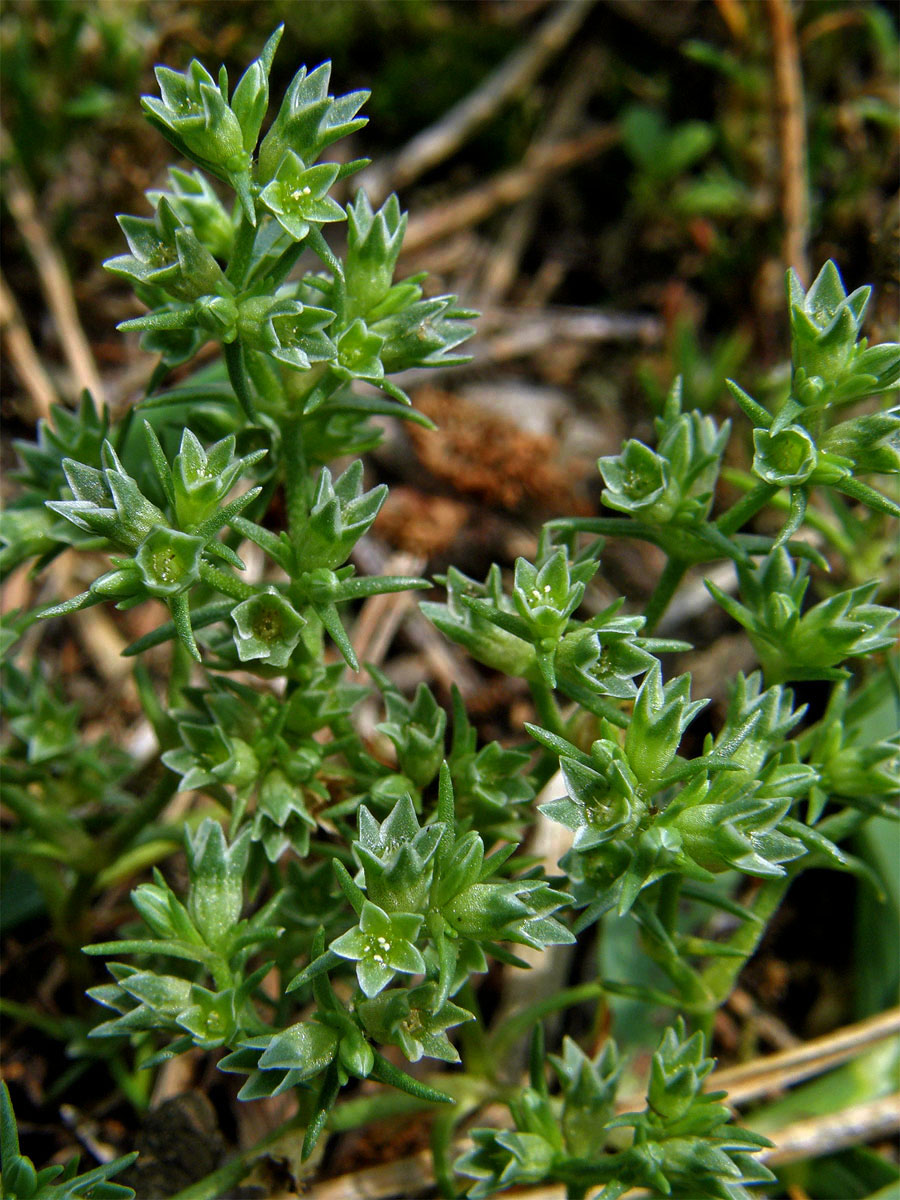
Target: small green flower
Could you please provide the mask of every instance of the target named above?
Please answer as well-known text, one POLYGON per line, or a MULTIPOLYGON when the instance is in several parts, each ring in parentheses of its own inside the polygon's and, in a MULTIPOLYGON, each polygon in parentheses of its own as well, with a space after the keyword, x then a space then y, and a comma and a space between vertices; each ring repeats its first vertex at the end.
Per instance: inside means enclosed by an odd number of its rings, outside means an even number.
POLYGON ((323 164, 307 168, 294 151, 288 150, 282 159, 274 178, 260 193, 260 200, 273 215, 284 230, 296 241, 301 241, 307 236, 311 224, 343 220, 346 216, 342 207, 327 194, 336 179, 340 169, 338 164, 323 164))
POLYGON ((75 750, 79 744, 79 727, 80 709, 49 691, 39 675, 35 661, 31 684, 32 690, 30 710, 12 717, 5 694, 4 701, 10 728, 27 746, 27 761, 33 764, 42 763, 75 750))
POLYGON ((397 972, 408 974, 425 973, 425 961, 413 942, 423 921, 423 916, 407 913, 388 913, 366 900, 361 911, 359 925, 335 940, 329 948, 337 955, 357 963, 356 970, 359 985, 366 996, 371 998, 383 990, 397 972))
POLYGON ((414 701, 410 704, 391 684, 387 677, 369 667, 384 697, 388 719, 377 726, 377 730, 389 738, 394 745, 400 770, 416 788, 425 788, 437 774, 444 751, 444 734, 447 720, 445 710, 439 706, 427 685, 421 683, 417 689, 414 701))
POLYGON ((814 679, 840 680, 847 672, 839 665, 849 657, 873 653, 893 645, 894 637, 887 628, 897 620, 896 610, 869 602, 878 590, 877 581, 837 593, 804 610, 803 601, 808 584, 808 564, 794 562, 782 546, 752 569, 736 563, 744 604, 730 596, 708 580, 705 585, 722 608, 747 630, 768 679, 775 681, 814 679))
POLYGON ((143 585, 150 594, 159 597, 169 597, 182 593, 198 581, 201 558, 204 542, 202 538, 158 525, 145 538, 134 555, 143 585))
POLYGON ((425 902, 432 877, 434 858, 444 827, 439 821, 420 827, 411 798, 405 789, 383 822, 379 823, 364 805, 358 810, 359 838, 353 844, 354 854, 364 869, 367 895, 390 912, 419 910, 425 902))
POLYGON ((386 340, 377 333, 370 330, 362 319, 357 318, 341 335, 338 341, 338 360, 333 369, 341 376, 348 379, 357 378, 379 380, 384 378, 384 368, 380 356, 386 340))
POLYGON ((241 299, 235 311, 235 334, 246 348, 263 352, 296 370, 308 370, 312 362, 326 361, 337 353, 334 344, 323 330, 334 321, 334 313, 330 310, 307 305, 296 299, 287 299, 269 296, 250 295, 241 299))
MULTIPOLYGON (((567 795, 540 805, 540 811, 552 820, 575 833, 574 848, 579 851, 591 849, 617 838, 629 837, 635 829, 642 807, 635 803, 628 774, 619 766, 618 770, 609 769, 608 776, 572 758, 561 756, 560 761, 561 772, 567 795)), ((594 743, 599 757, 601 743, 594 743)), ((608 768, 612 767, 614 760, 610 758, 608 768)))
POLYGON ((273 589, 249 598, 238 605, 231 614, 236 627, 234 639, 241 662, 258 659, 273 667, 285 667, 299 641, 301 631, 306 622, 283 596, 273 589))
POLYGON ((638 636, 645 623, 644 617, 618 615, 623 603, 619 600, 578 628, 567 633, 560 643, 556 658, 556 668, 561 678, 600 693, 629 700, 638 693, 634 678, 650 669, 656 661, 651 650, 658 645, 654 640, 638 636))
POLYGON ((383 339, 384 344, 381 359, 385 372, 394 372, 415 367, 448 367, 469 361, 467 357, 453 354, 453 350, 472 335, 473 327, 467 322, 478 314, 471 310, 457 307, 455 295, 447 295, 410 301, 413 294, 421 296, 421 290, 416 284, 400 283, 391 288, 384 300, 369 315, 373 331, 383 339))
POLYGON ((544 638, 554 643, 561 637, 572 615, 582 600, 586 585, 584 579, 578 578, 578 573, 571 573, 564 549, 560 549, 538 569, 524 558, 516 559, 512 598, 519 613, 529 626, 537 644, 544 638))
MULTIPOLYGON (((369 491, 363 490, 363 463, 357 459, 335 480, 327 467, 323 467, 319 475, 302 542, 297 551, 297 566, 301 570, 310 572, 317 568, 337 569, 347 560, 353 547, 373 524, 384 502, 388 488, 383 484, 369 491)), ((319 576, 316 581, 319 587, 325 582, 325 577, 319 576)))
POLYGON ((849 459, 858 473, 874 473, 895 474, 900 473, 900 416, 896 410, 892 410, 855 417, 834 427, 825 434, 821 441, 823 451, 849 459))
POLYGON ((105 441, 101 450, 102 468, 98 469, 64 458, 62 466, 74 500, 46 501, 47 507, 85 531, 108 538, 118 546, 134 552, 155 526, 165 525, 165 514, 143 495, 135 480, 125 471, 110 442, 105 441))
POLYGON ((376 997, 360 1002, 357 1006, 357 1012, 370 1035, 380 1041, 398 1045, 410 1062, 418 1062, 423 1056, 451 1063, 460 1062, 459 1055, 447 1037, 446 1030, 475 1019, 472 1013, 449 1001, 435 1008, 437 990, 434 983, 426 983, 414 988, 400 988, 384 990, 376 997))
POLYGON ((191 1035, 195 1045, 208 1049, 226 1045, 234 1038, 239 1028, 235 1002, 235 990, 231 988, 216 993, 197 985, 190 987, 190 1002, 179 1011, 176 1018, 177 1024, 191 1035))
POLYGON ((669 470, 666 461, 642 443, 633 438, 626 442, 620 455, 603 457, 598 460, 598 467, 606 485, 603 495, 603 501, 607 506, 622 512, 646 514, 660 520, 664 506, 665 494, 669 484, 669 470))
POLYGON ((809 434, 799 426, 793 425, 773 434, 763 429, 755 429, 753 435, 755 452, 753 466, 754 473, 765 482, 781 486, 801 484, 806 481, 816 468, 818 456, 815 444, 809 434))
POLYGON ((536 651, 528 642, 506 630, 483 613, 483 609, 471 606, 470 601, 488 601, 492 609, 503 615, 517 615, 512 601, 505 593, 500 569, 495 563, 490 569, 484 584, 470 578, 451 566, 444 579, 437 579, 447 587, 447 600, 445 604, 427 602, 421 603, 421 610, 444 635, 463 646, 479 662, 510 676, 527 676, 536 662, 536 651))
POLYGON ((265 1040, 265 1049, 257 1063, 262 1070, 288 1070, 297 1073, 293 1082, 301 1082, 318 1074, 332 1062, 338 1049, 339 1035, 334 1029, 316 1022, 300 1022, 265 1040))
POLYGON ((470 1200, 484 1200, 509 1187, 540 1182, 551 1177, 556 1158, 556 1150, 541 1134, 525 1132, 499 1131, 492 1129, 474 1129, 471 1134, 473 1147, 456 1162, 456 1171, 477 1181, 466 1193, 470 1200))

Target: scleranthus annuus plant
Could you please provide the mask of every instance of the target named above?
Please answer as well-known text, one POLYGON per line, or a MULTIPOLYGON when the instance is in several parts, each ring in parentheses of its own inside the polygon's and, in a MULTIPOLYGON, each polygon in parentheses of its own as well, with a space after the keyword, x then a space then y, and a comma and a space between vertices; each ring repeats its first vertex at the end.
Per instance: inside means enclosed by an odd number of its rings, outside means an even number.
MULTIPOLYGON (((361 128, 364 93, 330 96, 328 65, 298 72, 261 141, 277 30, 234 88, 194 60, 183 73, 157 68, 160 96, 143 98, 148 119, 196 169, 171 168, 168 187, 147 193, 153 215, 119 218, 129 249, 106 266, 132 286, 147 312, 124 323, 159 360, 144 399, 116 423, 86 395, 77 413, 60 409, 21 450, 23 493, 6 515, 4 564, 45 563, 71 545, 109 558, 85 593, 9 623, 4 681, 10 720, 3 800, 19 820, 7 852, 35 864, 60 938, 79 938, 87 899, 100 882, 155 866, 131 894, 139 922, 128 936, 84 948, 107 959, 112 981, 89 992, 111 1015, 92 1029, 94 1038, 130 1039, 147 1069, 194 1047, 219 1051, 218 1069, 241 1076, 244 1101, 295 1091, 307 1157, 355 1081, 377 1081, 360 1120, 390 1111, 392 1088, 439 1112, 434 1143, 440 1186, 453 1196, 452 1135, 455 1124, 502 1099, 513 1128, 475 1128, 455 1170, 476 1199, 524 1182, 561 1181, 570 1197, 616 1198, 635 1185, 657 1195, 736 1198, 771 1176, 754 1154, 766 1140, 735 1127, 720 1095, 703 1093, 712 1020, 793 876, 809 865, 864 871, 839 845, 873 813, 896 816, 897 744, 870 740, 854 712, 855 678, 880 673, 898 613, 879 601, 877 580, 808 602, 809 571, 846 551, 847 529, 900 516, 896 500, 863 478, 900 474, 897 412, 844 409, 890 391, 900 375, 900 346, 868 346, 860 336, 868 288, 848 294, 830 262, 807 291, 789 275, 793 368, 789 396, 772 412, 734 384, 731 392, 752 425, 753 479, 736 504, 717 510, 717 485, 731 426, 684 409, 677 382, 658 421, 655 448, 634 440, 598 463, 610 517, 559 518, 543 528, 535 562, 519 559, 510 578, 495 564, 483 583, 449 569, 445 600, 422 605, 436 627, 486 665, 526 681, 538 715, 516 747, 480 744, 457 692, 449 715, 423 682, 410 700, 373 666, 365 686, 346 624, 347 605, 375 594, 432 587, 424 578, 358 576, 351 556, 382 508, 386 486, 367 487, 360 455, 379 441, 373 415, 427 423, 390 376, 409 368, 452 365, 475 317, 451 296, 427 297, 421 276, 394 281, 407 218, 392 195, 377 212, 361 190, 345 209, 331 191, 365 163, 319 161, 334 141, 361 128), (514 1030, 534 1034, 530 1083, 511 1089, 502 1072, 510 1028, 482 1021, 476 988, 492 960, 524 967, 515 950, 569 944, 611 912, 630 919, 645 952, 669 981, 665 1002, 680 1013, 653 1057, 644 1110, 617 1112, 618 1053, 610 1040, 592 1057, 570 1038, 550 1058, 560 1089, 550 1092, 539 1020, 575 1000, 569 991, 515 1015, 514 1030), (141 666, 137 686, 160 745, 152 782, 110 746, 83 747, 61 698, 14 663, 17 640, 33 622, 109 602, 126 609, 153 597, 167 605, 171 619, 127 649, 130 657, 169 642, 171 678, 163 700, 141 666), (735 680, 724 718, 695 755, 684 736, 707 702, 659 657, 691 646, 652 634, 687 571, 723 559, 733 562, 739 599, 709 583, 712 598, 750 634, 761 669, 735 680), (619 601, 593 616, 580 616, 606 537, 635 537, 660 546, 668 562, 643 614, 619 601), (155 867, 173 848, 161 815, 177 788, 207 799, 185 824, 186 894, 155 867), (539 811, 573 836, 551 876, 526 853, 538 795, 553 778, 539 811), (355 705, 377 695, 396 763, 376 759, 354 722, 355 705), (704 937, 682 899, 728 912, 737 926, 726 938, 704 937), (789 684, 819 679, 833 689, 823 717, 814 720, 789 684), (761 880, 751 912, 718 885, 726 871, 761 880), (221 345, 221 363, 165 385, 209 341, 221 345), (249 541, 263 553, 263 578, 248 582, 240 550, 249 541), (788 513, 778 533, 756 533, 751 522, 765 508, 788 513), (816 510, 817 543, 802 535, 810 503, 825 495, 831 516, 816 510), (330 246, 325 227, 347 222, 343 259, 330 246), (99 804, 71 805, 88 777, 99 804), (284 494, 285 528, 272 518, 278 494, 284 494)), ((51 1194, 47 1178, 16 1157, 14 1195, 51 1194)), ((631 982, 597 980, 594 996, 627 984, 631 982)))

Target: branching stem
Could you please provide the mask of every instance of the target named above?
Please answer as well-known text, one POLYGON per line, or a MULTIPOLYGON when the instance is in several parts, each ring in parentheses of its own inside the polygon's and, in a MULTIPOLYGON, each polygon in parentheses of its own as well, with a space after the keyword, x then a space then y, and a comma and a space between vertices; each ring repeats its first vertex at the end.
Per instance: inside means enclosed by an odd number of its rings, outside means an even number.
POLYGON ((304 442, 302 418, 295 417, 285 423, 283 430, 283 442, 284 480, 289 536, 294 547, 299 544, 308 519, 308 470, 304 442))
POLYGON ((237 578, 224 570, 204 561, 200 567, 200 576, 204 583, 216 589, 225 595, 237 600, 245 600, 255 595, 256 591, 253 586, 237 578))
POLYGON ((227 279, 237 288, 241 288, 244 282, 251 263, 258 227, 251 224, 246 215, 243 211, 235 237, 231 257, 227 271, 227 279))
POLYGON ((244 349, 239 339, 229 344, 225 344, 223 348, 224 359, 230 382, 240 405, 249 419, 254 420, 256 416, 255 403, 246 366, 244 349))
POLYGON ((737 532, 763 508, 779 490, 777 486, 760 482, 749 492, 718 518, 715 524, 720 533, 730 536, 737 532))
POLYGON ((648 602, 645 612, 646 623, 642 632, 649 633, 654 629, 664 614, 680 583, 687 569, 687 564, 679 559, 670 558, 666 565, 648 602))

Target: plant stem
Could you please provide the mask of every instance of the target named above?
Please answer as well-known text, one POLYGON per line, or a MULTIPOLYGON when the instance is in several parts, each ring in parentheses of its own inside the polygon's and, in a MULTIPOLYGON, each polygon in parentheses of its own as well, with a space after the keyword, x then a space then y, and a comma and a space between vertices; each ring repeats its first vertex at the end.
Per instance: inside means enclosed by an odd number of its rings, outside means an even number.
POLYGON ((177 790, 179 781, 173 772, 167 771, 135 806, 132 810, 124 814, 110 829, 103 840, 101 852, 98 856, 98 873, 115 860, 129 845, 133 838, 155 819, 167 805, 177 790))
POLYGON ((691 1012, 705 1012, 711 1002, 708 989, 702 976, 688 964, 671 942, 667 944, 657 937, 648 929, 644 928, 641 934, 641 943, 647 953, 668 976, 676 988, 681 1006, 691 1012))
POLYGON ((229 379, 238 401, 248 419, 255 420, 256 416, 254 399, 249 381, 249 377, 246 367, 243 344, 238 339, 233 342, 225 344, 223 348, 223 354, 229 379))
POLYGON ((845 840, 860 829, 872 814, 848 807, 826 818, 816 826, 817 831, 836 844, 845 840))
POLYGON ((752 910, 759 919, 759 923, 743 922, 723 945, 742 951, 744 958, 725 957, 714 960, 701 975, 702 981, 709 993, 709 1010, 704 1019, 704 1032, 708 1041, 715 1012, 725 1001, 733 989, 738 976, 749 958, 755 951, 768 926, 769 921, 780 905, 792 880, 792 875, 768 879, 763 882, 752 902, 752 910))
POLYGON ((252 585, 246 583, 227 572, 203 560, 200 567, 200 576, 203 582, 234 599, 244 600, 254 596, 256 592, 252 585))
POLYGON ((460 990, 459 997, 461 1005, 474 1014, 475 1020, 464 1024, 459 1031, 460 1041, 466 1066, 470 1071, 474 1067, 478 1077, 487 1079, 493 1076, 497 1060, 491 1049, 486 1032, 479 1001, 471 982, 467 981, 460 990))
POLYGON ((548 528, 561 528, 578 532, 594 533, 602 536, 623 537, 633 537, 659 544, 659 532, 653 527, 629 518, 615 518, 587 517, 585 518, 559 518, 548 522, 548 528))
POLYGON ((687 563, 675 558, 670 558, 667 563, 648 602, 645 612, 646 623, 641 633, 648 633, 653 630, 665 612, 687 569, 687 563))
POLYGON ((229 281, 239 288, 243 285, 249 268, 255 243, 258 227, 251 224, 246 215, 242 214, 235 237, 231 256, 226 274, 229 281))
POLYGON ((85 1033, 85 1025, 74 1017, 55 1017, 42 1012, 35 1008, 33 1004, 20 1003, 0 996, 0 1014, 35 1029, 56 1040, 67 1041, 85 1033))
POLYGON ((683 878, 673 872, 661 880, 657 906, 657 915, 667 932, 672 935, 676 928, 683 878))
MULTIPOLYGON (((373 1121, 420 1111, 434 1111, 439 1108, 434 1102, 422 1099, 401 1091, 381 1092, 359 1096, 336 1105, 329 1116, 328 1128, 335 1132, 343 1132, 363 1126, 373 1121)), ((494 1085, 467 1074, 441 1074, 433 1076, 426 1076, 425 1081, 454 1097, 459 1104, 473 1109, 498 1094, 494 1085)))
POLYGON ((717 519, 715 524, 720 533, 730 536, 736 532, 764 507, 779 490, 777 486, 760 482, 748 493, 717 519))
POLYGON ((267 290, 273 293, 278 289, 285 280, 305 248, 303 241, 291 245, 285 249, 266 273, 264 282, 267 290))
MULTIPOLYGON (((843 531, 831 523, 821 511, 809 506, 805 516, 805 523, 818 532, 840 553, 846 557, 852 557, 857 551, 857 543, 843 531)), ((723 478, 728 482, 747 491, 757 486, 758 482, 750 473, 727 467, 723 472, 723 478)), ((771 506, 780 512, 788 512, 790 507, 789 501, 782 494, 777 494, 770 499, 771 506)))
POLYGON ((285 390, 281 376, 274 362, 261 352, 244 350, 244 365, 248 376, 256 392, 266 411, 271 414, 281 414, 285 407, 285 390))
POLYGON ((605 990, 601 983, 594 981, 563 989, 515 1014, 500 1027, 490 1038, 490 1053, 494 1061, 501 1061, 506 1049, 532 1026, 553 1013, 577 1004, 601 998, 605 990))
POLYGON ((543 727, 556 734, 562 736, 565 730, 565 724, 552 690, 542 677, 536 675, 533 679, 529 676, 528 683, 539 721, 543 727))
POLYGON ((294 546, 299 545, 308 519, 308 497, 307 493, 308 471, 304 443, 302 418, 294 417, 286 422, 283 428, 283 447, 284 481, 289 537, 294 546))
POLYGON ((5 805, 26 825, 52 846, 65 846, 67 861, 71 861, 73 857, 82 857, 92 851, 92 845, 90 839, 68 819, 63 822, 57 814, 44 808, 43 804, 22 788, 12 785, 5 789, 3 800, 5 805))
POLYGON ((157 838, 151 841, 144 842, 131 850, 124 853, 112 864, 97 874, 95 884, 96 890, 104 890, 148 867, 154 865, 178 850, 182 840, 173 838, 157 838))

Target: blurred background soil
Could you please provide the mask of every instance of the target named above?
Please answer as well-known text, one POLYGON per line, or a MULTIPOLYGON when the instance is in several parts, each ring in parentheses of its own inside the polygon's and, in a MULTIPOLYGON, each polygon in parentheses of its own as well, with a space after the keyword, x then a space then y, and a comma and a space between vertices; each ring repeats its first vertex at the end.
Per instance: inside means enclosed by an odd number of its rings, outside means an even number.
MULTIPOLYGON (((535 551, 541 520, 599 511, 598 455, 616 453, 624 437, 648 437, 672 378, 683 375, 686 406, 733 417, 726 377, 765 397, 784 387, 787 358, 784 271, 790 263, 808 283, 826 258, 835 258, 849 287, 871 283, 870 340, 893 338, 899 305, 897 6, 872 0, 611 0, 580 4, 534 0, 130 0, 7 0, 0 12, 3 194, 2 267, 4 496, 15 494, 13 440, 32 437, 52 398, 72 403, 86 384, 117 413, 140 397, 153 365, 114 325, 137 312, 135 299, 100 264, 123 246, 115 214, 148 212, 142 192, 163 182, 170 147, 142 120, 138 97, 154 90, 153 64, 183 68, 192 56, 237 78, 278 22, 287 25, 270 83, 276 104, 298 64, 333 60, 332 92, 371 88, 366 129, 335 149, 374 160, 361 180, 376 200, 395 188, 411 218, 400 273, 428 270, 430 293, 453 292, 484 313, 467 367, 408 380, 415 404, 438 424, 437 432, 389 426, 369 469, 393 488, 365 551, 371 568, 437 575, 451 563, 473 577, 535 551), (429 154, 415 136, 432 125, 441 135, 429 154), (480 99, 480 120, 457 107, 480 99)), ((142 1144, 171 1186, 179 1170, 208 1172, 226 1146, 253 1141, 253 1106, 233 1106, 229 1082, 195 1057, 153 1102, 183 1097, 143 1130, 118 1068, 97 1059, 76 1085, 58 1022, 88 1009, 81 992, 101 969, 93 961, 72 974, 37 912, 14 908, 5 923, 2 962, 7 998, 35 1007, 44 1024, 6 1016, 2 1060, 34 1158, 142 1144), (201 1164, 192 1146, 214 1147, 201 1164)), ((717 1026, 718 1049, 726 1061, 789 1046, 891 1004, 896 980, 870 966, 896 927, 895 893, 888 915, 848 877, 810 871, 792 892, 717 1026)), ((144 605, 129 614, 95 609, 45 629, 32 649, 80 707, 83 737, 111 736, 140 753, 144 727, 120 648, 160 621, 144 605)), ((460 685, 483 737, 515 741, 532 708, 518 685, 460 658, 411 606, 389 596, 390 606, 368 612, 391 626, 382 649, 384 670, 404 689, 425 678, 445 702, 452 680, 460 685)), ((731 679, 754 664, 748 645, 701 587, 689 588, 666 628, 698 646, 679 664, 720 707, 731 679)), ((639 606, 663 565, 652 546, 609 542, 591 602, 598 608, 624 592, 639 606)), ((396 1129, 379 1149, 377 1132, 331 1148, 333 1174, 398 1153, 396 1129)), ((5 610, 51 598, 55 581, 18 572, 6 581, 5 610)), ((888 540, 861 553, 860 572, 897 570, 897 548, 888 540)), ((127 902, 129 880, 102 901, 99 927, 127 902)), ((731 442, 732 468, 749 464, 745 431, 731 442)), ((412 1128, 403 1153, 421 1148, 421 1129, 412 1128)), ((802 698, 820 709, 822 693, 809 686, 802 698)))

